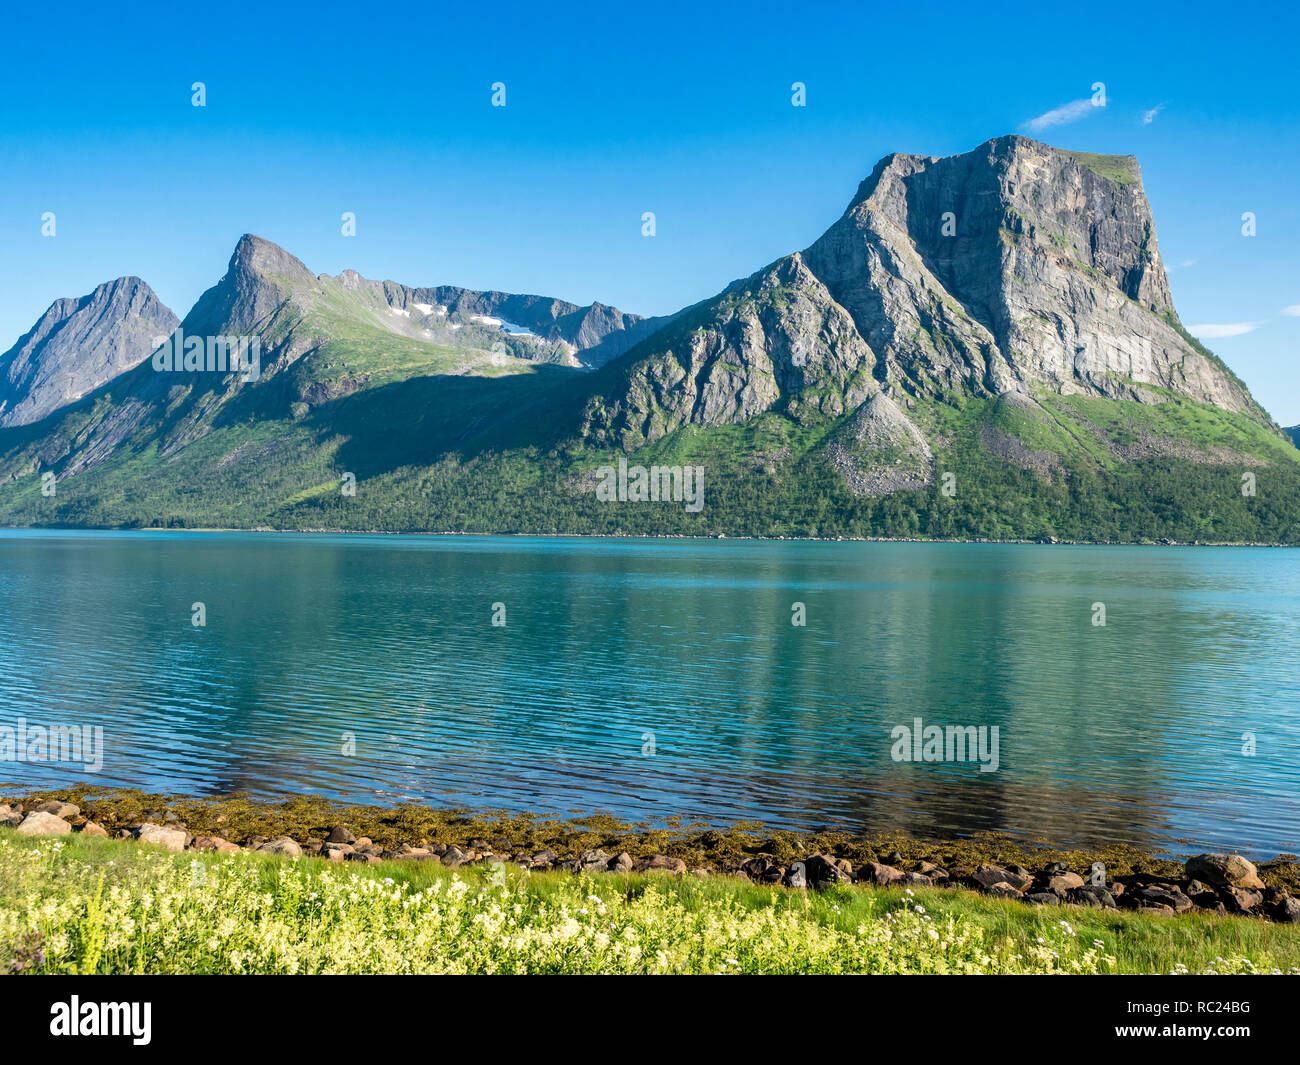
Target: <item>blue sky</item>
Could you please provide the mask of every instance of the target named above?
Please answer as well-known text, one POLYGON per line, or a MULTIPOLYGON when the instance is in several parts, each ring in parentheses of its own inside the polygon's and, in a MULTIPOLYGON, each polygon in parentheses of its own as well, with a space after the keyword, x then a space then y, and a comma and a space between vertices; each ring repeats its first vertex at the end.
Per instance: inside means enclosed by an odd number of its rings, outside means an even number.
POLYGON ((1015 131, 1068 148, 1139 156, 1178 310, 1187 325, 1216 326, 1208 340, 1282 424, 1300 423, 1300 78, 1294 71, 1299 14, 1275 4, 1066 5, 872 4, 836 5, 742 3, 707 12, 694 5, 484 5, 481 13, 419 5, 120 5, 8 10, 0 58, 0 351, 9 346, 56 297, 78 295, 124 273, 141 275, 179 315, 222 274, 238 236, 251 231, 283 245, 320 273, 355 268, 368 277, 539 293, 654 315, 675 310, 815 239, 839 214, 876 159, 892 151, 948 155, 1015 131), (1090 96, 1095 81, 1106 85, 1107 106, 1043 127, 1031 120, 1090 96), (341 212, 356 212, 357 236, 340 235, 341 212), (191 107, 192 82, 207 84, 207 107, 191 107), (792 82, 807 84, 807 107, 791 107, 792 82), (642 211, 656 212, 657 236, 641 236, 642 211), (57 236, 40 236, 44 211, 56 212, 57 236), (491 85, 505 82, 507 107, 491 107, 491 85), (1256 214, 1257 236, 1241 236, 1244 211, 1256 214))

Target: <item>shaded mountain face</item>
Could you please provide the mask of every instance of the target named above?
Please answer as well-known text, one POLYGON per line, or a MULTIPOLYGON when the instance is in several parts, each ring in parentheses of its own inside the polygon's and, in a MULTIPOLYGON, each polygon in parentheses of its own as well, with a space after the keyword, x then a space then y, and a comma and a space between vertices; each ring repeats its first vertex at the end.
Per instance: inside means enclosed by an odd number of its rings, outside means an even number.
POLYGON ((101 285, 85 297, 56 300, 28 333, 0 357, 0 428, 31 424, 91 392, 147 359, 154 349, 156 337, 169 335, 179 322, 175 314, 160 301, 148 285, 137 277, 124 277, 101 285))
POLYGON ((1283 429, 1283 431, 1299 449, 1300 447, 1300 426, 1294 426, 1283 429))
POLYGON ((1016 135, 993 140, 970 153, 946 158, 890 155, 877 164, 842 216, 820 239, 692 309, 637 348, 623 376, 588 406, 582 428, 587 439, 632 449, 689 425, 737 424, 767 410, 848 414, 882 389, 906 410, 914 400, 1047 394, 1095 396, 1156 405, 1175 396, 1269 422, 1240 381, 1184 331, 1174 309, 1136 159, 1062 151, 1016 135))

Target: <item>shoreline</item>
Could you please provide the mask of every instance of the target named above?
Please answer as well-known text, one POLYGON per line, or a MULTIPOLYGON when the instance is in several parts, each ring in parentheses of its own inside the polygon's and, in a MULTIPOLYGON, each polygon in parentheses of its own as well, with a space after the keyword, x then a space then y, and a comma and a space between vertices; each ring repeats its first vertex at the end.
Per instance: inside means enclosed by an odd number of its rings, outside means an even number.
POLYGON ((1053 537, 1004 539, 964 538, 879 537, 734 536, 723 534, 571 533, 498 532, 370 530, 333 528, 217 527, 154 527, 7 525, 0 524, 0 532, 11 531, 65 533, 99 532, 106 533, 235 534, 325 536, 366 536, 565 540, 655 540, 722 541, 765 543, 849 543, 994 545, 1125 547, 1227 547, 1293 549, 1300 548, 1300 543, 1235 541, 1179 541, 1169 540, 1099 541, 1062 539, 1053 537))
POLYGON ((902 834, 772 830, 752 823, 723 830, 676 822, 658 829, 601 815, 565 819, 417 805, 381 806, 342 803, 316 796, 294 796, 279 802, 253 800, 243 795, 204 798, 147 793, 137 790, 78 787, 0 795, 0 822, 28 834, 64 835, 73 832, 160 844, 174 851, 260 851, 292 857, 317 856, 339 862, 430 861, 451 867, 509 863, 535 871, 582 873, 659 873, 704 877, 730 877, 776 888, 822 888, 839 885, 950 887, 1041 906, 1069 904, 1170 915, 1193 911, 1300 923, 1300 858, 1284 854, 1256 865, 1237 854, 1191 854, 1184 860, 1158 856, 1126 844, 1078 849, 991 833, 952 839, 917 839, 902 834), (19 827, 29 817, 32 831, 19 827))

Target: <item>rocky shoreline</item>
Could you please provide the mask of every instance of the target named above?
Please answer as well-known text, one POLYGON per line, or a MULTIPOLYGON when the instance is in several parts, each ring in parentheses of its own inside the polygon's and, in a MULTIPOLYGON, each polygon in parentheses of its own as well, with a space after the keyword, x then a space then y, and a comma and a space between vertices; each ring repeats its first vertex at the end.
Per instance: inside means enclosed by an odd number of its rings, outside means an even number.
POLYGON ((76 791, 0 801, 0 824, 28 836, 55 837, 75 832, 157 845, 171 851, 230 852, 245 850, 289 857, 315 856, 335 862, 430 861, 452 868, 507 862, 536 872, 731 876, 774 887, 821 890, 848 885, 966 890, 1040 906, 1079 905, 1171 916, 1195 911, 1300 924, 1300 869, 1292 855, 1258 866, 1239 854, 1201 853, 1179 862, 1120 847, 1092 853, 1029 845, 1000 836, 924 841, 893 837, 853 837, 840 833, 782 833, 654 830, 623 825, 602 816, 563 823, 532 818, 480 817, 419 807, 345 807, 311 797, 264 805, 239 797, 220 800, 176 799, 119 791, 92 797, 76 791))
POLYGON ((235 527, 203 527, 15 525, 0 525, 9 529, 79 532, 84 531, 191 533, 248 533, 292 535, 476 538, 561 539, 734 540, 739 541, 816 543, 820 542, 1021 545, 1183 547, 1234 547, 1295 548, 1299 543, 1263 541, 1179 541, 1167 538, 1132 540, 1084 540, 1046 536, 1023 538, 841 536, 804 536, 793 534, 765 535, 612 532, 608 533, 492 532, 448 530, 410 530, 309 527, 298 528, 263 526, 235 527))

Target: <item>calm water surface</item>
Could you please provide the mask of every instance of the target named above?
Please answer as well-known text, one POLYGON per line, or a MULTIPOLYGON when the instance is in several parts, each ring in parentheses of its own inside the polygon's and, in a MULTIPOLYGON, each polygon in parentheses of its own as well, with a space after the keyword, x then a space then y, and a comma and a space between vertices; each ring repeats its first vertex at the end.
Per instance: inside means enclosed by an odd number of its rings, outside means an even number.
POLYGON ((338 798, 557 813, 602 811, 655 822, 674 815, 724 826, 749 819, 791 827, 894 828, 922 836, 996 829, 1061 842, 1237 847, 1258 855, 1300 851, 1300 550, 1265 549, 199 534, 0 532, 0 723, 102 725, 106 762, 93 776, 77 766, 0 762, 0 777, 13 791, 75 780, 186 793, 318 793, 338 798), (999 726, 999 769, 982 773, 975 762, 896 763, 890 730, 919 716, 926 724, 999 726), (791 626, 793 602, 805 604, 806 627, 791 626), (196 602, 206 605, 206 628, 190 623, 196 602), (1105 603, 1106 626, 1094 626, 1094 603, 1105 603), (504 604, 505 627, 491 625, 495 603, 504 604))

